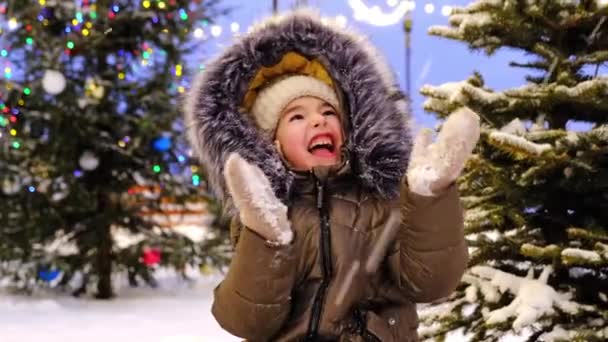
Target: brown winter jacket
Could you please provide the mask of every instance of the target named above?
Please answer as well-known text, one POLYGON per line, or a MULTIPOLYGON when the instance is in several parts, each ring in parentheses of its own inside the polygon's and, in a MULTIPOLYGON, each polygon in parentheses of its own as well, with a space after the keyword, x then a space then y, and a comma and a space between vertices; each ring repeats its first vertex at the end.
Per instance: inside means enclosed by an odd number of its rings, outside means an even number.
POLYGON ((212 312, 221 326, 226 330, 249 341, 306 341, 313 321, 318 320, 318 334, 311 341, 417 341, 417 328, 418 322, 415 303, 431 301, 449 295, 459 282, 467 263, 467 251, 464 240, 462 211, 455 185, 435 197, 424 197, 411 192, 403 184, 400 201, 382 201, 366 195, 347 177, 323 176, 325 170, 316 169, 309 176, 299 180, 295 201, 288 214, 296 237, 291 245, 283 247, 270 246, 260 237, 234 220, 231 229, 237 239, 236 251, 226 278, 216 289, 212 312), (366 274, 364 266, 386 223, 391 211, 395 207, 400 208, 402 219, 400 228, 382 264, 374 274, 366 274), (317 200, 318 191, 314 185, 318 182, 323 186, 324 198, 320 204, 317 200), (322 224, 323 210, 327 211, 329 223, 325 232, 322 224))

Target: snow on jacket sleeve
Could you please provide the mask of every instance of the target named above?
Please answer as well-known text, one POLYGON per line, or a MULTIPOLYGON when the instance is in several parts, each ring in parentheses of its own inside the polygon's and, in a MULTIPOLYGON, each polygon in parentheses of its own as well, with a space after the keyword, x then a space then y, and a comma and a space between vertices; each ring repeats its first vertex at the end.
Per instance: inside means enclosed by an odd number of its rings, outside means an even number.
POLYGON ((442 193, 435 196, 424 196, 411 192, 404 184, 401 195, 401 203, 402 225, 397 234, 394 254, 389 257, 390 266, 401 286, 417 302, 428 302, 448 296, 456 287, 460 281, 468 262, 468 253, 463 230, 464 224, 463 213, 456 184, 452 185, 442 193))
POLYGON ((240 233, 226 278, 215 288, 212 313, 222 328, 234 335, 252 341, 267 341, 278 332, 289 315, 291 303, 291 293, 295 279, 295 260, 293 250, 293 245, 281 246, 271 246, 260 236, 249 229, 242 226, 238 220, 233 220, 231 230, 239 229, 240 233))

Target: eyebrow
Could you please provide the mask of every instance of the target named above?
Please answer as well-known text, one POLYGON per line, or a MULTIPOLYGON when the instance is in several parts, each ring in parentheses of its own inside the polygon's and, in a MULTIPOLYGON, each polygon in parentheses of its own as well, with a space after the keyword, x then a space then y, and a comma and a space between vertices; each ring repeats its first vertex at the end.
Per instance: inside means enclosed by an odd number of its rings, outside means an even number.
POLYGON ((335 111, 335 108, 333 106, 326 102, 323 103, 319 105, 317 110, 320 110, 326 107, 330 108, 331 110, 335 111))
POLYGON ((297 106, 290 107, 285 110, 283 114, 283 116, 285 116, 289 114, 294 111, 303 109, 304 108, 300 105, 295 105, 297 106))

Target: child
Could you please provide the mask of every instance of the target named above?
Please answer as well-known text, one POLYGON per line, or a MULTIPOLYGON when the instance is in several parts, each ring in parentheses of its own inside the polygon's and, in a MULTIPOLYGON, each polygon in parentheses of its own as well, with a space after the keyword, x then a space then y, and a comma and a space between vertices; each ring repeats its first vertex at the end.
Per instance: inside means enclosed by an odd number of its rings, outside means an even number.
POLYGON ((231 229, 235 251, 228 273, 216 290, 212 311, 220 325, 230 333, 251 341, 416 341, 418 322, 415 303, 432 301, 449 295, 459 282, 467 263, 467 249, 464 241, 462 212, 454 183, 479 136, 479 119, 472 111, 464 109, 450 115, 434 144, 428 130, 423 131, 412 147, 404 99, 387 69, 371 47, 359 37, 319 20, 313 13, 298 11, 281 17, 272 18, 230 47, 196 80, 189 94, 186 110, 190 137, 196 152, 207 169, 209 182, 234 216, 231 229), (380 252, 378 265, 368 262, 372 254, 380 252), (396 212, 401 216, 396 225, 390 223, 396 212))

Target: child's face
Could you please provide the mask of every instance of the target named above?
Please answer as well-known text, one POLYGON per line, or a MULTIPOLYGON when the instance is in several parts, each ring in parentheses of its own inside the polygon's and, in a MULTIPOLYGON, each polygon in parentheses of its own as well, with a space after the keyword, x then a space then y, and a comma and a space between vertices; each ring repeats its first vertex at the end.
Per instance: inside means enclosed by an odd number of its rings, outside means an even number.
POLYGON ((340 162, 340 152, 343 142, 343 138, 340 117, 334 108, 326 102, 315 97, 306 96, 296 99, 288 104, 281 114, 275 136, 277 145, 284 158, 297 170, 309 170, 317 166, 331 166, 340 162))

